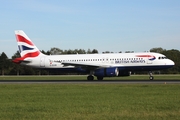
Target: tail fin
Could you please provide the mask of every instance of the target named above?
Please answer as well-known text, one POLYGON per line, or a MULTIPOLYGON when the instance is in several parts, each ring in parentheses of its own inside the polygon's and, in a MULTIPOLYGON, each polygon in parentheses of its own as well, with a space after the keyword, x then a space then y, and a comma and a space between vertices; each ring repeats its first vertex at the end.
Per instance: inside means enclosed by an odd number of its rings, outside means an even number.
POLYGON ((22 58, 17 58, 12 61, 16 63, 21 63, 22 61, 29 62, 24 59, 28 58, 33 58, 39 56, 41 54, 42 54, 39 50, 33 43, 25 33, 21 30, 16 30, 15 33, 16 38, 19 50, 21 57, 22 58))
POLYGON ((25 56, 30 57, 35 57, 39 55, 40 53, 39 49, 37 48, 25 33, 21 30, 17 30, 16 32, 15 30, 15 34, 18 45, 19 50, 21 57, 25 56))

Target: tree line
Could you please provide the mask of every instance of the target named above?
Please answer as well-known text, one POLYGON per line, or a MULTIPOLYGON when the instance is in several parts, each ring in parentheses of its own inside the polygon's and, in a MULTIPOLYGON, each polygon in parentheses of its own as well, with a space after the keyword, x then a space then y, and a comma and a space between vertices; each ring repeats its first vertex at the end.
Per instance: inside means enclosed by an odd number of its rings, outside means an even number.
MULTIPOLYGON (((51 75, 68 74, 78 74, 76 73, 64 73, 56 71, 41 70, 39 69, 30 67, 17 64, 13 63, 12 60, 16 58, 20 57, 19 51, 18 51, 10 58, 8 58, 4 51, 0 55, 0 75, 51 75)), ((155 52, 163 54, 167 57, 175 62, 175 66, 169 69, 159 71, 155 71, 155 73, 168 74, 179 74, 180 72, 180 51, 175 49, 167 50, 160 47, 158 48, 154 48, 150 49, 150 52, 155 52)), ((96 49, 91 50, 91 49, 86 50, 82 49, 78 49, 70 50, 72 49, 66 50, 62 50, 58 48, 51 48, 51 49, 47 51, 41 50, 41 52, 47 55, 52 55, 69 54, 91 54, 98 53, 98 50, 96 49)), ((145 74, 148 72, 136 72, 139 74, 145 74)), ((102 53, 112 53, 114 52, 106 51, 102 53)), ((126 53, 132 52, 134 51, 126 51, 126 53)), ((121 52, 122 51, 118 52, 121 53, 121 52)))

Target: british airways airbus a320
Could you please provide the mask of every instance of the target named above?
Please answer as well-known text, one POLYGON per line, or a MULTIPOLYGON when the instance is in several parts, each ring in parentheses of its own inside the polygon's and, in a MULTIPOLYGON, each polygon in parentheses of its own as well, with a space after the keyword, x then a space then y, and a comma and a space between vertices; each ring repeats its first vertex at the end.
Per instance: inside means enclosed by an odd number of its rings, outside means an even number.
POLYGON ((149 79, 153 81, 154 78, 151 71, 156 70, 160 70, 169 68, 173 66, 174 66, 174 62, 166 57, 166 56, 162 54, 149 52, 139 53, 129 53, 97 54, 85 54, 63 55, 46 55, 40 52, 40 51, 24 32, 21 30, 17 30, 16 29, 15 34, 17 41, 19 50, 21 57, 13 60, 14 63, 25 65, 37 68, 46 69, 51 69, 63 71, 64 70, 72 71, 81 72, 89 74, 87 77, 87 80, 94 80, 94 76, 96 76, 98 81, 99 80, 103 80, 104 77, 126 76, 130 76, 130 72, 139 71, 149 71, 149 75, 150 75, 149 79))

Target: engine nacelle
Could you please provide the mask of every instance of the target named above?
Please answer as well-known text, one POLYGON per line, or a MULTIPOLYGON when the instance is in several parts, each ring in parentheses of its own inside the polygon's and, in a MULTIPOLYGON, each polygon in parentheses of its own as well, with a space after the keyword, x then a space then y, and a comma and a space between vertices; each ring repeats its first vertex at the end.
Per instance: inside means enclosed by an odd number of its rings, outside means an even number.
POLYGON ((98 69, 94 71, 94 76, 103 77, 111 77, 118 76, 119 75, 119 71, 118 68, 112 67, 114 68, 106 68, 98 69))

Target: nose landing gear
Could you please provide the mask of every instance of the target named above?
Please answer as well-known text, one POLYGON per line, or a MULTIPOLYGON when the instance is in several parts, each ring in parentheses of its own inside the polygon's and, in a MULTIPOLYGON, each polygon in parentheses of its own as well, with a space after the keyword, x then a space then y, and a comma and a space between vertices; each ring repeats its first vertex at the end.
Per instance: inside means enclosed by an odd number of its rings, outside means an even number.
POLYGON ((152 75, 152 71, 149 72, 150 77, 149 75, 149 80, 154 80, 154 77, 152 75))

